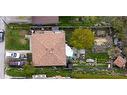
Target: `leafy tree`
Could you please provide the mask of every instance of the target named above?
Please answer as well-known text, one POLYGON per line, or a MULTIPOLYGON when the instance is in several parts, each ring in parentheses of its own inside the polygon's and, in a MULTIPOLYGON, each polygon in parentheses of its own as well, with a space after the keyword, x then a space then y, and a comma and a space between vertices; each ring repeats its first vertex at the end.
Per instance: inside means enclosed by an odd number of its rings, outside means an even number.
POLYGON ((121 55, 121 50, 117 47, 112 47, 112 48, 108 50, 108 54, 111 59, 113 59, 121 55))
POLYGON ((23 68, 24 73, 27 78, 32 77, 32 75, 33 75, 35 70, 33 66, 29 64, 25 64, 23 68))
POLYGON ((72 36, 70 40, 71 45, 78 49, 92 49, 92 48, 94 44, 94 35, 92 31, 88 29, 76 29, 72 34, 72 36))
POLYGON ((126 45, 127 47, 127 36, 126 38, 127 32, 127 17, 125 16, 118 16, 116 17, 112 17, 111 23, 114 29, 116 29, 118 33, 117 32, 118 36, 117 34, 118 38, 120 38, 123 42, 125 47, 126 45))
MULTIPOLYGON (((87 27, 89 27, 93 26, 98 23, 100 23, 102 18, 98 16, 84 16, 84 18, 83 25, 87 27)), ((82 18, 83 18, 83 17, 82 16, 82 18)))
POLYGON ((127 21, 127 17, 123 16, 109 16, 105 17, 102 17, 102 20, 111 24, 114 29, 118 32, 121 33, 126 31, 127 33, 127 25, 126 27, 127 21))

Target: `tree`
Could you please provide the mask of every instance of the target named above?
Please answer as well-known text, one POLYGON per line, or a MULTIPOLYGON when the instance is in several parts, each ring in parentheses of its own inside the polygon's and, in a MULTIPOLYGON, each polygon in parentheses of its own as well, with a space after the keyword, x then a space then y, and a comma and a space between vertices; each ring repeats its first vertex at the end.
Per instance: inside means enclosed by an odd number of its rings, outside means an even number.
POLYGON ((91 30, 87 29, 76 29, 72 34, 72 36, 70 40, 71 45, 78 49, 88 49, 86 50, 92 49, 92 48, 94 44, 94 34, 91 30))
POLYGON ((32 77, 33 73, 34 75, 34 70, 35 70, 33 66, 29 64, 25 64, 23 68, 24 73, 27 78, 32 77))
POLYGON ((112 47, 112 48, 108 50, 108 54, 110 58, 110 59, 114 59, 121 55, 121 50, 117 47, 112 47))
POLYGON ((61 16, 59 17, 60 21, 60 25, 67 26, 65 25, 70 26, 82 26, 89 27, 93 26, 98 23, 102 20, 102 17, 98 16, 61 16))
POLYGON ((116 31, 117 33, 117 37, 120 38, 123 43, 124 43, 123 46, 127 46, 127 36, 126 38, 127 32, 127 17, 125 16, 116 16, 114 17, 110 17, 111 21, 110 19, 110 22, 112 26, 116 31))

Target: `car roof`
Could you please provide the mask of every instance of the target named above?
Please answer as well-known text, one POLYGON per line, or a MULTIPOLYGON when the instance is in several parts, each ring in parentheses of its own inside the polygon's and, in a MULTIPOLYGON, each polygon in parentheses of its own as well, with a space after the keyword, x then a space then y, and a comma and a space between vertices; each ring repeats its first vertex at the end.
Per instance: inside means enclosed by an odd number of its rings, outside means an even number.
POLYGON ((1 30, 0 28, 0 32, 3 32, 2 28, 1 30))

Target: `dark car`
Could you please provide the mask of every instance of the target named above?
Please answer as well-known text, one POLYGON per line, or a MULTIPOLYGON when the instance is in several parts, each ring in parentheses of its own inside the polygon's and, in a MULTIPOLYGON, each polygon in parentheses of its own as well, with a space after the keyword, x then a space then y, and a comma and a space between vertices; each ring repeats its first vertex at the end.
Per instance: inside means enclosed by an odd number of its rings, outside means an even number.
POLYGON ((9 62, 9 66, 16 67, 22 67, 28 62, 22 61, 11 61, 13 62, 9 62))
POLYGON ((1 43, 4 39, 4 30, 0 30, 0 41, 1 43))
POLYGON ((20 59, 25 60, 27 60, 27 55, 25 54, 20 54, 20 59))

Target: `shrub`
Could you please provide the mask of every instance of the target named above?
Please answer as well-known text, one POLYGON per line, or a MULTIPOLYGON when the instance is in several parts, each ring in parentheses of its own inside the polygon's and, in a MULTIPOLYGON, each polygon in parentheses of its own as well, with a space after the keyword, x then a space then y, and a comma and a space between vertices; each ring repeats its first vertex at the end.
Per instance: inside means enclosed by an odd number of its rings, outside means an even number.
POLYGON ((32 53, 27 53, 27 60, 29 63, 29 65, 32 61, 32 53))
POLYGON ((27 78, 31 77, 32 77, 32 76, 35 72, 35 70, 33 66, 29 64, 25 64, 23 68, 23 71, 25 75, 25 77, 29 77, 27 78))

